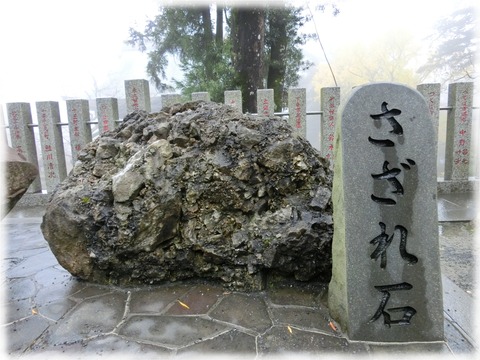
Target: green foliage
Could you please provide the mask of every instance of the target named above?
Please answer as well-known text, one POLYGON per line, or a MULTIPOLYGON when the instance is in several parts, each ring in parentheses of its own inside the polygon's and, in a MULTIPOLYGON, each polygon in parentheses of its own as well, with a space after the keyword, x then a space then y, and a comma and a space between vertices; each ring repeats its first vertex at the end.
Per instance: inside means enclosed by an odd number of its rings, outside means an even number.
POLYGON ((446 82, 464 80, 470 80, 475 78, 475 54, 477 49, 478 37, 475 32, 476 30, 476 24, 475 9, 472 7, 467 7, 456 11, 449 16, 441 20, 437 24, 437 33, 431 37, 433 50, 426 64, 419 68, 417 71, 425 77, 432 75, 446 82))
POLYGON ((137 46, 142 51, 148 51, 148 59, 147 72, 159 90, 164 90, 171 89, 171 86, 163 81, 167 78, 166 69, 168 65, 168 54, 177 56, 183 65, 191 61, 204 64, 208 73, 211 63, 208 61, 210 56, 215 53, 213 47, 211 40, 211 22, 209 8, 193 7, 188 8, 166 7, 162 7, 159 14, 154 20, 148 21, 143 33, 130 28, 130 38, 127 42, 133 46, 137 46))
POLYGON ((304 9, 300 7, 286 6, 282 7, 270 8, 267 13, 266 22, 265 51, 266 58, 265 65, 268 70, 266 82, 268 88, 274 89, 275 101, 278 110, 287 106, 287 92, 289 87, 293 87, 297 85, 300 77, 300 71, 306 70, 314 64, 312 62, 303 60, 303 54, 300 47, 305 44, 313 35, 300 34, 299 30, 309 20, 302 13, 304 9))
MULTIPOLYGON (((208 91, 213 101, 223 101, 223 94, 225 90, 241 89, 245 91, 245 83, 249 80, 237 70, 243 66, 238 61, 250 62, 249 67, 260 67, 258 73, 263 74, 263 85, 275 89, 277 110, 286 105, 286 89, 297 85, 300 71, 309 68, 313 63, 304 60, 300 47, 308 40, 308 36, 299 34, 299 30, 307 20, 302 14, 302 9, 286 5, 281 7, 262 7, 258 10, 264 12, 263 23, 253 30, 263 32, 257 36, 263 41, 263 53, 259 61, 253 57, 239 60, 239 56, 234 52, 235 45, 243 40, 235 37, 241 33, 234 26, 246 26, 236 22, 234 16, 240 12, 249 10, 244 8, 216 8, 216 23, 213 27, 212 15, 214 8, 209 6, 197 7, 161 7, 158 15, 152 20, 148 21, 143 32, 131 28, 128 43, 142 51, 148 51, 147 73, 160 91, 172 90, 172 85, 181 89, 184 96, 199 91, 208 91), (182 80, 174 80, 169 84, 166 71, 171 54, 179 59, 181 69, 184 76, 182 80)), ((244 93, 243 97, 250 95, 244 93)))
POLYGON ((231 45, 227 40, 221 49, 218 50, 222 52, 215 54, 215 58, 210 69, 211 73, 207 73, 206 66, 202 63, 192 59, 186 60, 180 66, 184 74, 184 80, 175 82, 176 87, 182 89, 182 93, 189 96, 194 92, 207 91, 209 92, 211 100, 217 102, 223 102, 224 98, 224 91, 230 89, 234 89, 234 84, 233 80, 235 76, 234 68, 230 64, 231 45))

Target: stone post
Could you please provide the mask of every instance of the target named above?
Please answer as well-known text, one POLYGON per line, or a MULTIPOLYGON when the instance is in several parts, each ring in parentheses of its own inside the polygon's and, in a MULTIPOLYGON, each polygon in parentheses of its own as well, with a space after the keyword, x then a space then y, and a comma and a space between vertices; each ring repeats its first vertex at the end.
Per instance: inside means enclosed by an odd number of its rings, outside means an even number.
POLYGON ((74 165, 77 160, 79 152, 81 151, 86 144, 92 141, 92 137, 90 125, 88 122, 90 121, 89 106, 88 100, 79 99, 77 100, 67 100, 66 102, 69 128, 70 140, 72 155, 72 165, 74 165))
MULTIPOLYGON (((29 162, 39 168, 38 159, 33 128, 29 125, 32 125, 32 121, 31 108, 29 103, 7 103, 7 115, 10 128, 10 133, 12 148, 15 150, 29 162)), ((40 176, 38 176, 32 183, 27 191, 33 193, 42 191, 40 176)))
POLYGON ((240 90, 230 90, 224 92, 224 103, 231 106, 235 108, 240 112, 242 112, 242 95, 240 90))
POLYGON ((258 116, 269 117, 274 115, 274 110, 275 106, 274 101, 274 89, 257 89, 257 110, 258 116))
POLYGON ((67 175, 65 160, 65 154, 63 144, 61 129, 59 125, 60 121, 59 102, 47 101, 45 102, 36 102, 36 106, 42 152, 43 164, 45 172, 45 176, 46 188, 48 192, 52 192, 55 188, 67 175))
POLYGON ((0 104, 0 126, 2 129, 0 135, 0 143, 1 145, 2 140, 6 147, 7 143, 8 145, 6 126, 4 118, 3 107, 3 106, 4 105, 0 104))
POLYGON ((435 137, 438 146, 438 131, 439 123, 440 103, 441 83, 430 83, 428 84, 421 84, 417 86, 417 90, 423 95, 427 103, 428 108, 434 125, 435 137))
POLYGON ((288 91, 288 101, 289 117, 289 121, 290 125, 294 128, 297 133, 305 138, 306 136, 306 88, 290 88, 288 91))
POLYGON ((114 130, 116 127, 116 122, 119 118, 118 104, 118 100, 115 98, 96 98, 96 104, 98 123, 98 127, 101 134, 110 131, 114 130))
POLYGON ((180 94, 161 94, 161 96, 162 108, 171 106, 178 103, 182 103, 182 99, 180 94))
POLYGON ((332 247, 332 277, 329 288, 328 301, 330 313, 351 340, 378 342, 422 342, 444 340, 443 327, 444 323, 438 235, 436 161, 434 131, 428 107, 422 95, 414 89, 399 84, 377 83, 355 88, 343 106, 336 133, 335 166, 332 196, 334 215, 334 235, 332 247))
POLYGON ((208 92, 195 92, 191 94, 192 101, 197 101, 201 100, 203 101, 210 102, 210 96, 208 92))
POLYGON ((445 181, 468 181, 470 163, 472 115, 473 91, 473 83, 468 82, 462 83, 453 83, 449 85, 448 96, 448 106, 452 108, 448 111, 447 122, 446 154, 445 155, 445 181))
POLYGON ((151 101, 150 97, 149 84, 147 80, 141 79, 137 80, 125 80, 125 88, 127 109, 127 113, 130 113, 134 111, 143 110, 151 113, 151 101))
POLYGON ((340 104, 340 87, 327 87, 321 89, 321 109, 322 113, 321 122, 321 127, 320 131, 321 133, 320 146, 321 150, 320 152, 322 156, 330 160, 332 165, 334 161, 334 141, 337 115, 340 104))

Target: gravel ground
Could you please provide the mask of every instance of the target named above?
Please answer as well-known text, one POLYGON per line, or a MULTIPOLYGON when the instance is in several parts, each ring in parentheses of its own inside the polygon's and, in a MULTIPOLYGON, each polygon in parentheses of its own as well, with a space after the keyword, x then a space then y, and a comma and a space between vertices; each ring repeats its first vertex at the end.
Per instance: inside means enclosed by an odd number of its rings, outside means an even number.
POLYGON ((475 251, 477 247, 475 233, 475 227, 473 222, 441 222, 439 227, 440 256, 442 272, 445 275, 457 285, 471 295, 478 295, 477 287, 475 284, 475 270, 476 256, 475 251))

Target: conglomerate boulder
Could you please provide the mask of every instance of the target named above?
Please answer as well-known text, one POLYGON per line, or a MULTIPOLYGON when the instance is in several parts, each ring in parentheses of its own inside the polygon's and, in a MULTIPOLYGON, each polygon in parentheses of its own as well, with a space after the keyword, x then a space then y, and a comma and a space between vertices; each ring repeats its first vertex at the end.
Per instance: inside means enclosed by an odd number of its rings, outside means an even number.
POLYGON ((94 282, 130 285, 143 283, 150 284, 188 279, 205 279, 216 280, 231 288, 247 290, 262 289, 268 279, 293 279, 301 281, 328 281, 331 274, 331 245, 333 229, 331 195, 332 174, 328 162, 303 138, 295 133, 285 120, 277 117, 268 118, 242 114, 229 106, 207 102, 193 102, 182 105, 178 104, 157 113, 135 112, 128 115, 116 130, 102 135, 84 148, 70 174, 54 191, 42 223, 42 231, 59 263, 73 275, 94 282))

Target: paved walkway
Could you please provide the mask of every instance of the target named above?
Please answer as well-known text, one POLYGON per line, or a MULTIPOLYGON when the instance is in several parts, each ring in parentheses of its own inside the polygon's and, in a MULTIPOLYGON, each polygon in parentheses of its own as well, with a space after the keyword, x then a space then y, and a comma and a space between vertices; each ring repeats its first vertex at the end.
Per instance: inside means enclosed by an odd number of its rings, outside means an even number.
POLYGON ((388 354, 415 354, 419 352, 444 355, 452 359, 459 355, 473 356, 478 345, 474 337, 472 314, 473 298, 444 275, 445 341, 437 343, 419 343, 388 345, 349 342, 330 320, 325 302, 326 288, 321 286, 300 288, 287 286, 258 293, 229 292, 220 287, 209 284, 187 283, 130 289, 95 285, 76 280, 57 263, 40 231, 42 206, 15 210, 1 222, 5 231, 4 242, 8 244, 1 269, 6 293, 3 324, 6 351, 10 356, 24 358, 61 356, 77 358, 143 354, 148 358, 171 357, 198 358, 200 354, 211 359, 213 354, 224 358, 226 354, 244 359, 267 358, 291 358, 292 353, 303 358, 315 358, 324 353, 369 355, 388 354))

